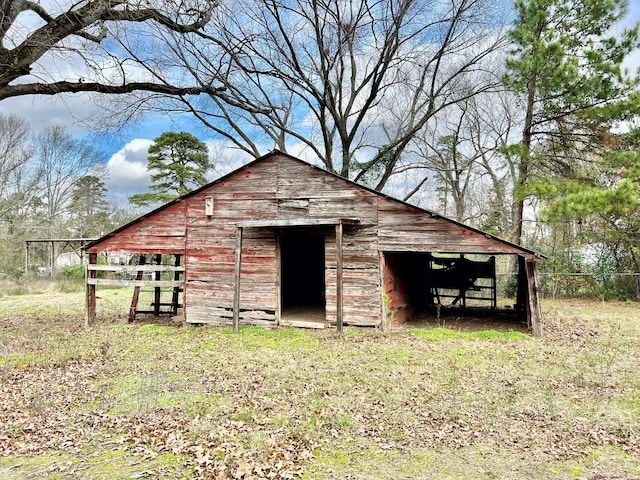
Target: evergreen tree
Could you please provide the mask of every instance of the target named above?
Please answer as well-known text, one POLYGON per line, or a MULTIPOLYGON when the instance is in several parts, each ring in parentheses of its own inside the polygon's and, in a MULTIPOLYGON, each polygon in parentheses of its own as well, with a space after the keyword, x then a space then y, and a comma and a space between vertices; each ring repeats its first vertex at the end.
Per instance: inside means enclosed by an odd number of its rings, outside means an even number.
POLYGON ((104 183, 99 177, 92 175, 86 175, 77 181, 74 187, 72 194, 71 202, 68 208, 71 222, 70 228, 74 231, 74 235, 84 238, 100 236, 113 227, 109 218, 109 212, 112 207, 106 199, 106 194, 107 190, 104 183))
POLYGON ((152 173, 151 178, 152 183, 150 188, 153 192, 133 195, 128 198, 131 204, 138 206, 148 206, 154 203, 166 203, 193 190, 193 187, 198 187, 207 183, 206 172, 213 166, 209 159, 207 146, 191 134, 184 132, 165 132, 154 140, 154 144, 149 147, 147 169, 152 173))
POLYGON ((616 118, 593 113, 603 113, 609 106, 626 99, 637 87, 638 81, 621 67, 628 54, 638 47, 638 27, 624 30, 615 35, 611 35, 612 27, 626 14, 626 2, 622 0, 517 0, 516 5, 517 19, 510 33, 513 45, 503 83, 522 98, 525 114, 521 141, 506 152, 518 158, 518 170, 515 185, 516 203, 512 241, 521 242, 524 205, 532 175, 538 167, 565 178, 575 176, 579 159, 584 159, 587 152, 597 152, 601 145, 603 131, 607 131, 616 118))
MULTIPOLYGON (((577 247, 583 244, 597 245, 599 250, 608 258, 608 268, 615 271, 640 270, 640 128, 635 128, 627 132, 607 135, 605 144, 599 156, 589 163, 589 167, 582 170, 581 175, 570 178, 554 177, 533 184, 535 193, 546 202, 545 218, 551 223, 571 223, 580 225, 580 234, 577 247)), ((633 99, 629 103, 638 104, 633 99)), ((599 259, 598 263, 602 264, 603 260, 599 259)))

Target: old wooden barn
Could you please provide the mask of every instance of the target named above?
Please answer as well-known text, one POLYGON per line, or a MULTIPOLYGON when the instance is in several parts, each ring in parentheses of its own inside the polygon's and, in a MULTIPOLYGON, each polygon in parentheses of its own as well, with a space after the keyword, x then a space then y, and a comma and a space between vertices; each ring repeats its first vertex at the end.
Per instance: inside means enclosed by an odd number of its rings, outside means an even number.
POLYGON ((135 285, 130 318, 145 310, 136 302, 140 288, 151 288, 155 294, 150 313, 182 314, 187 324, 242 324, 311 326, 315 327, 353 325, 387 328, 391 324, 405 322, 421 309, 445 302, 464 307, 470 291, 486 290, 490 307, 495 308, 495 256, 509 255, 518 257, 518 293, 514 311, 527 321, 535 334, 543 333, 535 280, 535 266, 539 258, 533 251, 379 193, 280 152, 274 151, 207 185, 169 203, 88 244, 87 317, 91 323, 96 317, 96 285, 135 285), (97 264, 99 253, 124 253, 134 261, 118 266, 97 264), (489 283, 480 288, 478 278, 486 278, 489 283))

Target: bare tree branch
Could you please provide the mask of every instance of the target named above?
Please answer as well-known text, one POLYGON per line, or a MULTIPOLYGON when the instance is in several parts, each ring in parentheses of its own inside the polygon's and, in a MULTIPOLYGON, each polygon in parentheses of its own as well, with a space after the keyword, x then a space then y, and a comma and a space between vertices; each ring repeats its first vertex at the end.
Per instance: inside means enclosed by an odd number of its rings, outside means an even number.
POLYGON ((80 82, 65 82, 22 84, 17 85, 6 91, 5 96, 0 96, 0 100, 6 98, 24 95, 34 94, 43 95, 54 95, 62 93, 68 93, 91 92, 111 94, 125 94, 140 90, 148 92, 179 96, 196 95, 203 93, 207 93, 213 95, 221 95, 225 88, 189 87, 179 87, 157 83, 143 82, 132 82, 121 85, 109 85, 91 82, 80 82))
MULTIPOLYGON (((89 62, 79 53, 88 48, 77 42, 86 41, 103 46, 105 50, 105 57, 118 58, 118 53, 109 53, 105 40, 110 36, 106 24, 134 24, 143 29, 155 25, 178 34, 187 34, 200 30, 209 22, 213 10, 218 4, 213 0, 204 0, 197 2, 176 4, 174 11, 165 11, 134 0, 86 0, 69 4, 66 11, 58 14, 49 13, 42 4, 26 0, 1 0, 0 5, 0 100, 21 95, 50 95, 65 92, 89 92, 126 93, 137 90, 144 90, 171 95, 206 93, 215 95, 221 92, 219 88, 177 85, 167 82, 162 85, 146 82, 131 81, 127 76, 113 83, 98 81, 98 77, 103 77, 108 68, 107 64, 97 61, 93 63, 95 77, 86 82, 81 78, 75 81, 56 79, 49 75, 37 82, 30 81, 34 68, 48 56, 66 53, 74 54, 88 66, 89 62), (24 38, 17 34, 17 28, 13 28, 22 13, 32 12, 44 21, 43 25, 35 26, 24 38)), ((38 69, 46 71, 46 66, 38 69)))
POLYGON ((197 35, 176 37, 170 43, 175 63, 187 66, 189 73, 200 85, 221 84, 226 86, 225 97, 206 101, 199 97, 192 109, 205 124, 225 138, 231 131, 237 145, 256 156, 266 146, 284 150, 295 144, 299 152, 300 144, 328 170, 382 189, 393 174, 396 163, 413 139, 436 114, 499 83, 499 77, 485 73, 490 56, 505 45, 503 31, 505 22, 494 2, 487 0, 445 0, 441 2, 422 0, 389 0, 344 2, 340 0, 248 0, 229 7, 225 4, 216 10, 205 30, 197 35))

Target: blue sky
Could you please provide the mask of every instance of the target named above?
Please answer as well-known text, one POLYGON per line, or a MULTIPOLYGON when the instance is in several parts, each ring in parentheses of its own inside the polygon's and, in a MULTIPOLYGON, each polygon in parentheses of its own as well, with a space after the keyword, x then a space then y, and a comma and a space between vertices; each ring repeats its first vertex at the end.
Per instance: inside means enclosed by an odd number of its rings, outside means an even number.
MULTIPOLYGON (((149 183, 146 162, 147 149, 153 139, 166 131, 189 131, 201 140, 209 144, 211 150, 215 151, 218 159, 218 174, 225 173, 248 161, 248 157, 213 140, 212 136, 198 124, 187 119, 182 122, 173 121, 164 116, 160 115, 130 127, 119 133, 96 137, 87 127, 83 120, 92 114, 92 108, 96 108, 94 102, 88 101, 85 94, 68 95, 47 97, 19 97, 0 101, 0 112, 6 114, 15 113, 25 118, 30 124, 34 132, 38 132, 51 125, 62 125, 75 137, 85 139, 93 143, 95 147, 104 152, 109 172, 107 183, 112 199, 125 203, 128 195, 146 190, 149 183)), ((640 0, 630 0, 626 27, 640 20, 640 0)), ((629 59, 629 68, 634 69, 640 68, 640 51, 629 59)))
POLYGON ((90 113, 89 106, 93 107, 93 102, 88 102, 85 94, 67 94, 53 97, 29 97, 11 98, 0 103, 0 111, 5 114, 13 113, 24 117, 30 124, 33 132, 38 132, 52 125, 62 125, 76 138, 88 141, 97 149, 104 153, 109 173, 107 184, 111 198, 118 202, 126 202, 127 196, 148 190, 149 181, 146 166, 147 148, 152 144, 152 140, 167 131, 189 131, 203 141, 209 141, 202 127, 187 119, 183 122, 177 122, 160 115, 131 126, 118 133, 103 134, 97 135, 89 129, 83 120, 90 113))

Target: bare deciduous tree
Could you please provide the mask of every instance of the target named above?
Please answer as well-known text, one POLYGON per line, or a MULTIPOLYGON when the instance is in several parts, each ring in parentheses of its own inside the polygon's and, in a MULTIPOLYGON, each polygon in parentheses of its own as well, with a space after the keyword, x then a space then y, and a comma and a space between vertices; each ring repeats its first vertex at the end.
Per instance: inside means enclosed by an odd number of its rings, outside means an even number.
POLYGON ((512 135, 512 130, 520 121, 515 112, 512 95, 504 91, 480 93, 457 104, 434 116, 430 124, 416 135, 407 149, 407 154, 396 166, 393 174, 404 179, 404 199, 419 202, 425 197, 434 200, 436 190, 440 198, 440 204, 434 207, 444 214, 502 236, 508 236, 511 232, 511 207, 513 200, 514 165, 505 151, 512 135))
POLYGON ((30 152, 28 147, 29 127, 26 121, 20 117, 13 115, 8 116, 0 114, 0 200, 6 197, 5 196, 14 192, 22 175, 22 170, 30 157, 30 152))
MULTIPOLYGON (((127 39, 113 35, 120 25, 127 25, 131 36, 140 39, 139 34, 154 26, 176 34, 185 34, 204 28, 217 4, 212 0, 195 0, 186 2, 122 0, 90 0, 54 2, 36 2, 28 0, 0 0, 0 99, 24 95, 52 95, 67 92, 97 92, 119 94, 142 90, 173 95, 195 94, 205 92, 216 94, 220 89, 207 85, 185 85, 175 78, 171 82, 166 75, 161 80, 155 75, 152 81, 139 81, 141 76, 148 77, 138 64, 137 70, 130 65, 132 60, 120 46, 127 39), (64 62, 65 68, 72 64, 76 67, 68 72, 58 72, 53 63, 56 59, 64 62)), ((153 56, 153 45, 139 41, 135 47, 153 56)))
POLYGON ((75 139, 66 132, 64 128, 57 126, 53 126, 46 129, 37 137, 34 143, 34 168, 47 226, 53 229, 64 214, 69 204, 78 180, 91 173, 104 176, 104 159, 101 154, 88 144, 75 139))
POLYGON ((497 77, 479 74, 489 56, 503 45, 504 9, 489 0, 447 0, 439 3, 420 0, 342 2, 338 0, 250 0, 243 2, 231 2, 217 9, 203 34, 175 37, 169 46, 175 63, 188 67, 188 73, 204 85, 219 83, 227 86, 225 99, 180 97, 183 105, 172 108, 195 114, 208 127, 254 157, 273 147, 286 151, 295 145, 320 161, 326 169, 382 190, 411 139, 439 112, 496 84, 497 77), (480 81, 470 83, 469 75, 480 81))

